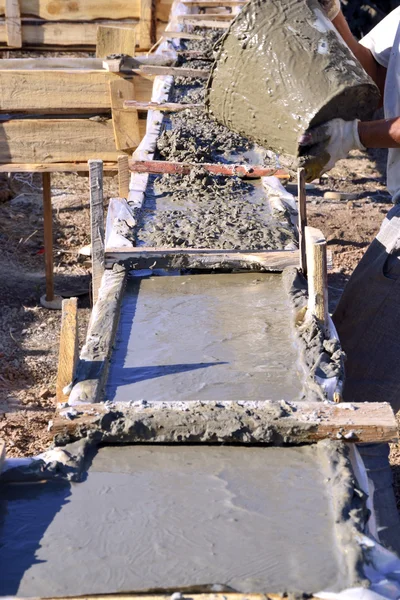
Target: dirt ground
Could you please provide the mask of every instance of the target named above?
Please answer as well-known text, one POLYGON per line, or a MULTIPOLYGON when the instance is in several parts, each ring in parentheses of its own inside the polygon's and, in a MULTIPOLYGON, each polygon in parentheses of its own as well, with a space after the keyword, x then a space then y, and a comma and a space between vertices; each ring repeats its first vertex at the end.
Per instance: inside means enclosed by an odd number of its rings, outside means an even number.
MULTIPOLYGON (((37 454, 47 448, 51 441, 47 426, 54 412, 59 337, 61 313, 41 308, 39 300, 45 289, 41 181, 41 175, 18 174, 0 179, 0 345, 0 437, 6 441, 8 457, 13 457, 37 454)), ((376 233, 391 204, 385 188, 385 151, 372 151, 368 154, 355 153, 348 159, 340 162, 321 183, 308 190, 308 207, 309 223, 319 228, 325 233, 332 258, 332 267, 329 274, 330 309, 333 309, 352 271, 376 233), (352 195, 351 199, 324 199, 326 191, 338 191, 352 195)), ((52 189, 54 236, 55 291, 65 297, 77 295, 79 299, 80 348, 84 341, 90 310, 90 273, 86 258, 78 255, 78 249, 89 243, 88 178, 75 175, 52 175, 52 189)), ((400 445, 392 445, 391 461, 396 482, 398 503, 400 511, 400 445)), ((117 179, 108 176, 105 180, 105 198, 117 195, 117 179)))

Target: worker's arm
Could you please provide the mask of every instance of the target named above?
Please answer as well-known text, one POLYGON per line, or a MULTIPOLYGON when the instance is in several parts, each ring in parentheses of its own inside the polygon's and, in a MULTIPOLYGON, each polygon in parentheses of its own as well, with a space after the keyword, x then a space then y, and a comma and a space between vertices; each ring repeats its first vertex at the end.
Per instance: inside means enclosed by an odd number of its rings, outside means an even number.
POLYGON ((340 0, 319 0, 324 11, 347 45, 376 84, 380 90, 382 97, 383 97, 386 75, 386 68, 379 64, 376 60, 369 48, 365 47, 357 41, 353 35, 341 9, 340 0))
POLYGON ((358 127, 359 138, 363 146, 367 148, 400 148, 400 116, 395 118, 378 120, 367 122, 359 122, 358 127))
POLYGON ((356 40, 351 31, 342 11, 340 11, 332 21, 332 23, 340 34, 350 49, 362 65, 365 71, 369 74, 380 90, 382 96, 383 96, 386 74, 386 68, 379 64, 375 59, 371 51, 356 40))

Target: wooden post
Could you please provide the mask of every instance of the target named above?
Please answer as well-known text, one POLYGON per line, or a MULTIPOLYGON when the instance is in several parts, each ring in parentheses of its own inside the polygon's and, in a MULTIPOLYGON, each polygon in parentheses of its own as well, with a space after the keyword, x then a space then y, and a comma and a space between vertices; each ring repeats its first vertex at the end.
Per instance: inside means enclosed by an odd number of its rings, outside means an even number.
POLYGON ((306 226, 305 230, 308 288, 308 311, 315 316, 322 328, 327 332, 328 320, 328 300, 327 273, 326 240, 321 231, 312 227, 306 226))
POLYGON ((104 271, 104 265, 105 261, 104 252, 104 212, 103 189, 103 161, 99 160, 89 160, 90 198, 91 234, 92 260, 92 288, 93 304, 98 300, 98 293, 104 271))
POLYGON ((63 390, 73 381, 76 364, 78 356, 78 321, 77 298, 71 298, 62 301, 62 316, 60 338, 59 357, 56 390, 57 403, 68 402, 68 396, 64 394, 63 390))
POLYGON ((21 20, 21 16, 20 11, 19 0, 5 0, 5 22, 6 30, 7 46, 15 48, 22 48, 21 20))
POLYGON ((127 199, 129 194, 130 171, 129 168, 129 160, 128 155, 122 155, 118 157, 118 173, 119 193, 119 197, 127 199))
POLYGON ((150 49, 155 42, 155 29, 153 21, 154 17, 153 12, 153 0, 140 0, 140 10, 139 33, 139 47, 142 49, 150 49))
POLYGON ((45 171, 42 175, 43 197, 44 234, 45 267, 46 277, 46 294, 45 298, 46 302, 52 302, 54 299, 54 284, 53 261, 53 242, 52 219, 51 187, 51 174, 45 171))
POLYGON ((307 225, 306 194, 305 169, 301 167, 298 171, 298 204, 299 220, 298 224, 300 257, 300 268, 305 276, 307 273, 306 253, 305 240, 304 230, 307 225))

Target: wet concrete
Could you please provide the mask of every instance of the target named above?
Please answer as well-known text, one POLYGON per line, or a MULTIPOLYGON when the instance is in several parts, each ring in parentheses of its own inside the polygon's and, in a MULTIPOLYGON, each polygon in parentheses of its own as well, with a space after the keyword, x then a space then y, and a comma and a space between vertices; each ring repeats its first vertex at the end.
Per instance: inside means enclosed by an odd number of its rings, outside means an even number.
POLYGON ((39 597, 126 592, 166 589, 171 592, 198 586, 209 589, 210 585, 220 584, 222 590, 237 590, 241 592, 317 592, 323 589, 338 591, 359 584, 362 555, 355 541, 356 530, 363 526, 365 511, 356 490, 345 448, 340 444, 321 443, 310 447, 295 448, 171 447, 132 446, 101 448, 95 456, 83 483, 7 484, 1 487, 0 560, 2 567, 0 594, 39 597))
POLYGON ((303 397, 304 374, 293 334, 291 307, 279 274, 232 274, 134 278, 128 284, 122 303, 120 320, 115 349, 112 356, 105 399, 118 401, 219 400, 297 400, 303 397))
POLYGON ((298 156, 298 139, 307 129, 337 117, 347 120, 368 118, 377 106, 379 97, 378 89, 362 68, 322 11, 319 0, 269 0, 254 0, 246 4, 223 39, 208 84, 206 105, 211 115, 223 124, 239 134, 244 135, 275 152, 298 156))
POLYGON ((245 182, 236 177, 211 176, 199 167, 188 176, 170 175, 153 177, 147 186, 145 202, 139 217, 137 232, 137 245, 164 247, 190 247, 216 249, 242 249, 247 250, 296 248, 295 233, 289 223, 289 215, 273 213, 260 180, 252 182, 245 182))

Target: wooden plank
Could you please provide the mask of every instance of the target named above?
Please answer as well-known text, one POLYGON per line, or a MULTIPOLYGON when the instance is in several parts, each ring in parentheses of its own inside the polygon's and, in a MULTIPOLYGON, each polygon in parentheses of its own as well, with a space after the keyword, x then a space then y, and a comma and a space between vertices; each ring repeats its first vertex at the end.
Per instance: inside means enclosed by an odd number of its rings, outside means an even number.
MULTIPOLYGON (((26 163, 26 164, 10 163, 0 164, 0 172, 5 173, 41 173, 45 172, 52 173, 87 173, 89 169, 87 162, 77 163, 68 162, 66 163, 47 163, 49 164, 42 163, 32 164, 26 163)), ((104 171, 113 173, 117 171, 117 164, 114 162, 104 162, 104 171)))
POLYGON ((122 59, 110 60, 105 60, 97 58, 85 58, 45 57, 39 57, 37 58, 22 58, 0 59, 0 71, 9 70, 41 70, 74 70, 83 69, 91 71, 101 71, 106 70, 115 72, 115 67, 117 67, 116 71, 118 72, 122 63, 122 59))
MULTIPOLYGON (((19 119, 0 122, 0 163, 50 163, 81 162, 89 160, 94 157, 99 157, 103 160, 116 162, 120 153, 115 147, 113 124, 111 119, 104 120, 78 119, 68 118, 70 119, 19 119)), ((146 126, 146 121, 139 120, 139 137, 143 137, 146 126)))
MULTIPOLYGON (((97 29, 100 24, 108 25, 114 23, 109 21, 102 22, 70 22, 66 23, 58 22, 54 23, 45 21, 27 22, 22 20, 22 40, 23 46, 44 46, 77 47, 96 46, 97 38, 97 29)), ((0 43, 6 44, 7 40, 5 22, 0 22, 0 43)), ((129 25, 136 25, 133 20, 129 25)))
POLYGON ((398 435, 396 422, 393 411, 388 403, 354 403, 290 402, 280 416, 276 418, 276 402, 260 401, 239 403, 223 400, 218 402, 206 401, 201 402, 191 401, 186 402, 184 412, 180 402, 167 402, 163 409, 149 398, 145 407, 138 403, 127 403, 125 407, 120 403, 114 408, 98 404, 75 406, 76 415, 73 420, 67 418, 67 411, 61 410, 53 423, 51 430, 54 436, 70 436, 71 441, 85 436, 86 430, 96 431, 98 443, 107 443, 110 432, 110 421, 116 429, 120 420, 120 443, 202 443, 213 443, 270 444, 271 436, 276 443, 309 444, 325 439, 362 443, 378 443, 395 441, 398 435), (135 427, 122 427, 125 420, 136 423, 135 427), (237 423, 241 424, 242 438, 238 437, 237 423), (107 413, 107 420, 102 419, 107 413), (149 428, 149 414, 151 423, 149 428))
POLYGON ((46 286, 46 292, 45 301, 51 303, 54 299, 54 284, 53 261, 53 237, 52 224, 53 218, 52 213, 51 190, 51 173, 43 173, 42 176, 43 200, 44 235, 44 239, 46 286))
POLYGON ((165 102, 167 103, 149 102, 140 102, 136 100, 129 101, 124 101, 124 109, 149 110, 156 110, 170 112, 176 112, 188 109, 204 108, 204 104, 189 104, 173 103, 165 102))
MULTIPOLYGON (((182 592, 182 600, 269 600, 286 600, 287 595, 273 594, 266 593, 260 594, 255 594, 225 593, 221 594, 215 593, 192 593, 188 594, 184 589, 182 592)), ((97 595, 88 595, 76 597, 72 596, 64 598, 49 598, 45 600, 135 600, 168 600, 172 595, 170 589, 164 594, 160 593, 156 595, 145 595, 139 592, 137 593, 109 594, 105 596, 97 595)), ((308 600, 319 600, 315 597, 307 596, 308 600)), ((29 600, 27 599, 19 598, 19 600, 29 600)))
MULTIPOLYGON (((69 113, 76 114, 80 112, 93 113, 109 112, 111 108, 110 91, 110 83, 124 81, 119 74, 102 71, 61 71, 45 70, 41 71, 29 70, 22 70, 16 71, 6 70, 0 72, 0 112, 7 113, 37 113, 54 114, 69 113)), ((128 84, 120 84, 133 87, 132 79, 128 84)), ((140 78, 135 77, 135 81, 140 78)))
POLYGON ((136 44, 136 27, 99 26, 97 33, 96 56, 99 58, 105 58, 110 55, 115 54, 122 54, 134 57, 136 44))
POLYGON ((199 167, 210 173, 217 175, 230 176, 236 176, 246 178, 257 178, 269 176, 274 176, 282 179, 286 179, 290 176, 286 170, 256 165, 252 165, 197 163, 185 163, 153 160, 149 161, 131 160, 129 164, 131 172, 147 173, 190 174, 191 170, 199 167))
POLYGON ((8 47, 21 48, 22 46, 21 17, 20 10, 19 0, 5 0, 5 23, 6 29, 7 43, 8 47))
MULTIPOLYGON (((38 17, 47 21, 80 21, 102 19, 106 19, 119 20, 140 17, 140 0, 111 0, 97 0, 59 1, 55 0, 51 1, 47 0, 20 0, 21 14, 25 16, 31 16, 38 17)), ((5 15, 6 0, 0 0, 0 15, 5 15)))
POLYGON ((63 403, 68 401, 68 396, 64 394, 63 390, 73 382, 78 356, 78 298, 70 298, 62 301, 62 315, 60 337, 58 368, 56 386, 56 395, 57 403, 63 403))
POLYGON ((106 248, 105 255, 105 267, 110 270, 116 263, 124 266, 127 270, 155 268, 168 269, 190 269, 211 270, 215 269, 222 270, 243 269, 259 271, 282 271, 287 267, 297 267, 299 263, 299 250, 258 251, 222 250, 209 250, 190 248, 149 248, 136 247, 134 248, 106 248))
POLYGON ((170 18, 170 14, 172 5, 172 0, 156 0, 155 5, 156 12, 156 16, 157 20, 162 22, 164 23, 168 23, 170 18))
POLYGON ((129 194, 130 173, 129 168, 129 159, 127 155, 123 155, 118 157, 118 177, 119 193, 119 197, 127 199, 129 194))
POLYGON ((328 294, 327 273, 326 240, 321 231, 306 225, 305 230, 307 267, 308 290, 308 312, 316 317, 317 321, 326 332, 328 323, 328 294))
POLYGON ((138 73, 157 76, 160 75, 168 75, 184 77, 190 77, 202 79, 208 79, 209 75, 209 70, 205 69, 198 69, 178 67, 168 67, 148 65, 142 65, 138 71, 138 73))
POLYGON ((91 238, 92 276, 92 300, 94 305, 97 301, 101 282, 104 272, 105 259, 104 254, 105 235, 104 228, 104 209, 103 186, 103 165, 101 160, 89 160, 90 197, 91 238))
POLYGON ((140 15, 139 32, 138 39, 140 48, 146 48, 150 49, 152 45, 156 42, 155 21, 155 15, 153 15, 153 0, 140 0, 140 15))
POLYGON ((306 186, 305 169, 301 167, 298 171, 298 202, 299 224, 298 230, 299 230, 300 265, 300 268, 305 276, 307 272, 306 255, 305 228, 307 225, 306 192, 306 186))
POLYGON ((120 78, 120 80, 109 81, 110 98, 112 113, 112 118, 115 141, 115 146, 118 150, 122 150, 126 151, 137 147, 141 140, 139 129, 138 115, 137 111, 125 112, 123 106, 125 101, 134 99, 135 95, 134 85, 132 81, 128 81, 120 78))
POLYGON ((216 21, 232 21, 235 16, 230 13, 208 13, 206 14, 202 13, 196 14, 183 14, 177 15, 178 22, 185 22, 189 19, 195 21, 201 21, 204 19, 216 21))

